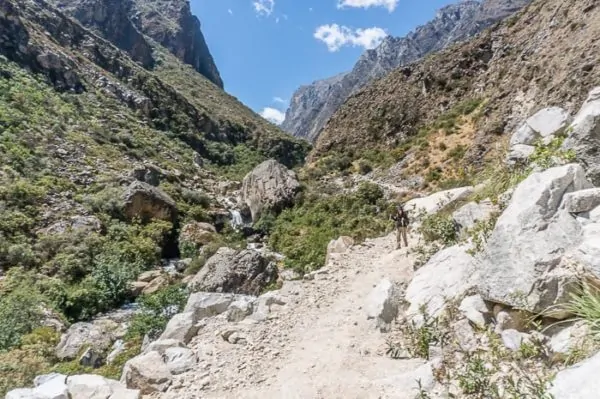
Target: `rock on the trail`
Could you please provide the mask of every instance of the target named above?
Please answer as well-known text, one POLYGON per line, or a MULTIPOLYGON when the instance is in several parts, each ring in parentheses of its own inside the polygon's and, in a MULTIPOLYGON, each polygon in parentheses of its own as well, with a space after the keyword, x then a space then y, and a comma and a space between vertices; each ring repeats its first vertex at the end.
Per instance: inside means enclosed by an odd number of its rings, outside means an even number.
POLYGON ((282 306, 286 305, 287 300, 276 291, 272 291, 264 294, 259 297, 256 302, 254 308, 254 312, 251 316, 251 318, 258 321, 262 321, 267 319, 272 310, 273 306, 282 306))
POLYGON ((188 371, 192 369, 196 365, 197 361, 196 355, 192 350, 188 348, 176 347, 167 348, 164 352, 164 360, 166 365, 168 369, 172 375, 178 375, 188 371))
POLYGON ((56 356, 61 360, 74 360, 84 347, 89 347, 97 353, 102 353, 110 348, 114 339, 113 331, 118 327, 116 323, 105 321, 101 323, 88 323, 82 322, 73 324, 62 337, 56 349, 56 356))
POLYGON ((329 260, 333 254, 339 254, 347 252, 350 247, 354 244, 354 238, 346 236, 342 236, 337 239, 331 240, 328 245, 327 250, 326 261, 326 265, 329 261, 329 260))
POLYGON ((124 399, 137 399, 141 398, 139 390, 133 389, 129 389, 117 381, 107 379, 101 376, 95 375, 75 375, 67 378, 67 383, 69 394, 69 399, 111 399, 115 398, 124 399))
POLYGON ((482 259, 478 266, 480 276, 478 284, 479 291, 484 299, 537 313, 568 299, 570 284, 576 280, 572 271, 565 267, 558 267, 566 251, 581 242, 581 226, 573 216, 564 210, 559 210, 563 197, 567 193, 588 188, 592 185, 585 179, 584 172, 580 165, 571 164, 532 174, 516 188, 509 206, 499 218, 486 246, 482 259))
POLYGON ((459 305, 459 309, 462 314, 470 321, 480 328, 484 328, 488 319, 490 315, 488 307, 485 303, 481 296, 477 295, 473 295, 464 298, 459 305))
POLYGON ((159 219, 169 221, 175 221, 177 214, 176 202, 160 189, 139 181, 133 181, 123 195, 124 206, 123 210, 125 215, 128 219, 139 218, 143 220, 159 219))
POLYGON ((267 160, 259 165, 243 179, 242 196, 243 202, 249 207, 253 221, 257 221, 263 212, 270 211, 277 212, 288 206, 292 203, 295 196, 300 191, 300 185, 295 173, 287 168, 283 165, 274 160, 267 160))
POLYGON ((528 335, 512 329, 508 329, 501 332, 501 338, 503 343, 506 348, 512 351, 517 351, 521 348, 522 343, 527 342, 528 335))
POLYGON ((249 250, 238 251, 225 247, 218 250, 216 254, 209 259, 205 265, 188 285, 192 291, 222 292, 252 295, 257 295, 267 286, 277 281, 277 269, 276 265, 257 251, 249 250))
POLYGON ((578 161, 582 163, 586 169, 588 178, 597 186, 600 186, 600 151, 597 150, 600 148, 600 86, 592 90, 574 120, 569 129, 569 136, 564 144, 564 148, 574 150, 577 156, 578 161))
POLYGON ((438 192, 423 198, 416 198, 409 201, 405 204, 405 209, 409 212, 413 218, 419 215, 420 212, 424 212, 429 214, 436 213, 446 206, 457 201, 464 199, 473 193, 474 188, 470 186, 459 188, 438 192))
POLYGON ((446 307, 448 301, 460 297, 469 291, 476 282, 475 266, 471 255, 467 253, 469 246, 456 245, 442 250, 435 255, 422 267, 418 270, 406 290, 405 299, 410 304, 407 313, 408 317, 416 320, 420 320, 422 306, 424 306, 428 316, 433 317, 439 316, 446 307))
POLYGON ((471 202, 463 206, 454 212, 452 215, 453 220, 463 229, 470 229, 478 222, 482 222, 491 218, 493 214, 497 211, 497 207, 489 200, 485 200, 478 203, 476 202, 471 202))
POLYGON ((401 296, 399 291, 393 283, 387 279, 383 279, 373 290, 367 299, 366 310, 368 319, 375 319, 377 328, 378 328, 382 331, 388 331, 390 324, 394 321, 398 314, 401 296))
POLYGON ((571 325, 561 328, 556 331, 554 331, 550 334, 549 347, 553 354, 553 360, 565 359, 575 348, 580 348, 585 344, 586 340, 591 338, 591 332, 588 324, 584 321, 578 321, 571 325))
POLYGON ((551 383, 549 388, 549 392, 554 399, 596 399, 600 390, 600 380, 598 377, 598 370, 600 370, 600 352, 590 358, 559 372, 551 383))
POLYGON ((121 382, 125 384, 128 388, 139 389, 141 393, 145 395, 157 392, 164 392, 172 384, 172 376, 166 364, 164 363, 163 358, 158 352, 149 352, 133 358, 126 362, 122 372, 121 382))
POLYGON ((188 344, 197 333, 199 329, 197 325, 198 319, 197 315, 192 311, 188 312, 185 312, 174 315, 168 323, 164 331, 161 335, 160 340, 176 340, 188 344))
POLYGON ((247 317, 247 316, 251 315, 254 309, 254 304, 258 298, 250 296, 245 296, 237 299, 229 305, 227 312, 227 317, 228 321, 233 322, 237 322, 241 321, 247 317))
POLYGON ((196 320, 200 320, 209 317, 215 316, 224 313, 235 299, 235 295, 231 294, 199 292, 190 295, 187 303, 184 309, 184 313, 189 312, 193 312, 196 320))
POLYGON ((47 378, 40 384, 36 384, 36 388, 25 388, 13 390, 7 393, 4 399, 70 399, 68 388, 66 382, 66 376, 57 374, 52 375, 54 376, 42 376, 47 378))
POLYGON ((562 208, 571 213, 581 213, 590 211, 600 205, 600 188, 589 188, 591 189, 582 190, 566 194, 563 199, 562 208))

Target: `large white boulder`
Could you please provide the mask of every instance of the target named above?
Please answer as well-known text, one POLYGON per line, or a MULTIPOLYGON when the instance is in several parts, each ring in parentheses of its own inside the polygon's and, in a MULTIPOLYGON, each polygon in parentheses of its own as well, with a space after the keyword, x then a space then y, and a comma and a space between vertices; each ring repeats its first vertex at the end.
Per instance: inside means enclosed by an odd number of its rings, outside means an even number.
POLYGON ((192 369, 196 365, 197 361, 196 355, 191 349, 179 347, 172 347, 165 350, 164 355, 164 360, 167 367, 170 372, 174 375, 178 375, 188 371, 192 369))
POLYGON ((470 229, 478 222, 482 222, 491 218, 493 214, 497 211, 497 207, 489 200, 478 202, 471 202, 466 204, 454 212, 452 215, 453 220, 463 229, 470 229))
POLYGON ((260 164, 243 178, 242 196, 242 200, 250 209, 253 222, 257 221, 263 212, 268 211, 279 211, 285 207, 291 205, 295 196, 300 191, 300 185, 295 173, 287 168, 283 165, 274 160, 269 160, 260 164))
POLYGON ((416 273, 406 290, 405 298, 409 305, 406 317, 420 319, 421 307, 425 306, 426 313, 431 317, 439 316, 446 307, 448 301, 462 296, 472 288, 475 282, 476 270, 473 257, 467 253, 469 247, 458 245, 442 250, 435 255, 422 267, 416 273))
POLYGON ((600 279, 600 223, 591 223, 585 225, 582 229, 582 239, 580 245, 576 248, 572 254, 573 258, 578 264, 580 266, 584 268, 587 273, 591 273, 591 276, 595 279, 600 279))
POLYGON ((571 213, 579 213, 591 211, 600 205, 600 188, 589 188, 591 189, 582 190, 566 194, 563 200, 562 207, 571 213))
POLYGON ((569 136, 564 144, 564 148, 569 149, 573 149, 576 153, 578 161, 582 163, 586 168, 588 176, 596 186, 600 186, 600 151, 597 150, 600 148, 600 86, 591 91, 587 99, 578 113, 575 117, 569 129, 569 136))
POLYGON ((9 392, 5 398, 10 399, 70 399, 68 388, 66 382, 66 376, 64 376, 50 378, 34 388, 17 389, 9 392))
POLYGON ((56 356, 61 360, 72 360, 76 358, 84 347, 88 347, 98 353, 102 353, 111 348, 112 344, 115 339, 113 331, 117 329, 118 325, 107 320, 100 322, 88 323, 82 322, 73 324, 62 336, 60 341, 56 349, 56 356))
POLYGON ((590 183, 586 180, 583 168, 579 165, 571 164, 532 174, 518 186, 508 207, 497 221, 496 226, 488 241, 479 266, 479 290, 484 299, 537 313, 568 298, 567 286, 574 280, 571 272, 558 267, 565 252, 581 243, 581 226, 571 214, 559 208, 565 194, 570 192, 590 188, 590 183))
POLYGON ((184 312, 193 312, 197 321, 209 317, 215 316, 225 312, 229 306, 235 299, 235 295, 231 294, 200 292, 191 294, 184 309, 184 312))
POLYGON ((199 329, 197 325, 198 319, 194 312, 193 311, 176 314, 169 321, 165 329, 160 338, 160 340, 173 340, 180 341, 186 344, 190 342, 192 338, 196 335, 199 329))
POLYGON ((598 370, 600 370, 600 353, 597 354, 586 360, 559 372, 556 376, 550 387, 549 392, 554 399, 597 399, 600 391, 600 378, 598 378, 598 370))
POLYGON ((377 327, 382 331, 386 331, 390 325, 398 315, 400 300, 400 294, 392 282, 387 279, 383 279, 373 290, 367 299, 366 311, 367 311, 367 319, 375 319, 377 327))
POLYGON ((446 206, 452 203, 466 198, 473 193, 474 188, 470 186, 437 192, 429 196, 421 198, 415 198, 405 203, 405 210, 408 211, 413 218, 423 212, 429 214, 435 213, 437 212, 446 206))
POLYGON ((539 111, 529 118, 512 136, 510 142, 511 146, 520 144, 527 145, 533 145, 537 140, 554 135, 569 124, 570 117, 568 111, 558 107, 548 107, 539 111))
POLYGON ((137 399, 141 398, 139 390, 133 389, 129 389, 122 384, 116 381, 107 379, 101 376, 95 375, 76 375, 68 377, 67 382, 70 398, 71 399, 111 399, 115 398, 124 399, 137 399))
POLYGON ((171 384, 173 379, 169 369, 163 360, 163 357, 157 352, 153 351, 134 357, 125 363, 121 379, 121 383, 126 384, 127 388, 139 389, 142 394, 147 395, 157 392, 164 392, 171 384))

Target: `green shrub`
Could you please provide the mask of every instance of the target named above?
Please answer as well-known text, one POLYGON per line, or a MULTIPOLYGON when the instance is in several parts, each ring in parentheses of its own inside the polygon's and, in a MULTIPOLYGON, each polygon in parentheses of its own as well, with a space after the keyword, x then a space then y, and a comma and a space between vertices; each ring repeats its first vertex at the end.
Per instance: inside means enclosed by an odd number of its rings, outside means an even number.
POLYGON ((450 215, 442 213, 436 213, 425 216, 422 220, 421 226, 419 226, 419 231, 426 242, 440 242, 445 245, 452 245, 456 243, 458 239, 458 230, 456 224, 450 215))
MULTIPOLYGON (((20 344, 22 336, 28 334, 40 325, 40 321, 42 317, 41 300, 40 296, 32 287, 25 283, 11 288, 7 291, 0 292, 0 319, 2 322, 0 325, 0 351, 7 350, 20 344)), ((12 276, 16 276, 16 271, 12 271, 12 276)))
POLYGON ((562 147, 565 139, 563 136, 559 136, 552 139, 547 145, 539 141, 535 146, 535 151, 529 158, 529 163, 537 165, 543 169, 547 169, 558 165, 575 161, 576 157, 576 154, 574 150, 563 150, 562 147))
POLYGON ((287 257, 285 265, 302 272, 322 267, 324 264, 327 246, 330 240, 342 235, 351 236, 359 241, 391 230, 391 225, 387 211, 388 206, 384 200, 381 188, 371 183, 364 183, 354 193, 338 194, 325 194, 320 188, 314 187, 306 194, 302 203, 297 204, 294 208, 283 211, 277 219, 269 240, 270 245, 277 251, 282 253, 287 257))
POLYGON ((46 373, 55 361, 55 348, 60 339, 60 334, 52 329, 47 327, 41 327, 35 329, 21 338, 19 346, 9 351, 4 352, 0 350, 0 396, 3 396, 10 390, 22 387, 29 387, 36 376, 46 373))
POLYGON ((185 306, 188 296, 188 291, 182 286, 176 285, 168 287, 150 295, 144 295, 138 299, 140 310, 133 319, 127 334, 129 339, 137 337, 142 337, 147 334, 151 339, 155 339, 161 334, 169 320, 176 314, 181 312, 185 306))

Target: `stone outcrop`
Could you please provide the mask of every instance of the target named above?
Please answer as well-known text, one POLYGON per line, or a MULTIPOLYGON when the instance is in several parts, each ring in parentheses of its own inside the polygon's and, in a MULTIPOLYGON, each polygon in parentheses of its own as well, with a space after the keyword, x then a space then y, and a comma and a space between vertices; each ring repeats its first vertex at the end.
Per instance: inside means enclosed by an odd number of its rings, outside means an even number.
POLYGON ((134 181, 128 187, 123 196, 124 206, 123 210, 126 217, 130 219, 136 218, 140 218, 147 221, 151 219, 156 219, 168 221, 174 221, 177 215, 176 202, 160 189, 139 181, 134 181))
POLYGON ((437 317, 446 307, 449 300, 462 298, 476 284, 475 275, 476 269, 472 255, 467 253, 469 247, 456 245, 443 250, 434 255, 424 266, 418 269, 406 290, 405 298, 409 305, 406 314, 410 319, 422 320, 421 309, 425 311, 428 317, 437 317))
POLYGON ((569 129, 569 136, 564 145, 565 148, 574 150, 577 156, 578 161, 583 165, 586 170, 588 178, 597 186, 600 186, 600 152, 598 149, 600 146, 600 87, 592 90, 579 112, 575 117, 573 122, 569 129))
POLYGON ((401 66, 410 64, 429 54, 471 37, 528 4, 530 0, 486 0, 481 3, 474 1, 466 1, 446 6, 438 11, 434 19, 410 33, 405 37, 397 38, 389 36, 376 48, 365 52, 354 66, 351 72, 303 86, 294 93, 282 127, 293 135, 315 141, 330 118, 351 95, 357 93, 362 87, 401 66))
POLYGON ((90 348, 99 354, 104 352, 110 348, 115 338, 113 332, 118 328, 117 324, 109 321, 89 323, 82 322, 73 324, 62 337, 56 349, 56 355, 58 359, 66 361, 75 359, 81 352, 86 347, 90 348))
POLYGON ((597 397, 600 390, 600 379, 597 378, 597 371, 600 367, 600 353, 598 353, 586 360, 559 372, 551 383, 549 388, 549 392, 554 399, 592 399, 597 397))
POLYGON ((150 68, 154 67, 155 61, 152 54, 153 50, 148 41, 132 22, 130 18, 132 3, 128 0, 54 0, 58 8, 77 19, 83 25, 96 31, 102 36, 129 54, 133 60, 137 61, 146 68, 150 68))
POLYGON ((144 396, 156 392, 164 392, 171 385, 173 378, 168 367, 163 360, 163 357, 157 352, 148 352, 148 353, 140 355, 128 361, 123 368, 123 373, 121 379, 121 383, 126 384, 127 388, 138 389, 144 396))
POLYGON ((223 89, 223 82, 213 58, 210 52, 201 29, 201 25, 199 19, 191 13, 191 8, 188 0, 171 0, 160 2, 153 2, 145 0, 133 0, 132 19, 140 31, 168 49, 183 62, 190 65, 198 72, 219 87, 223 89))
POLYGON ((590 184, 585 178, 584 170, 580 166, 571 164, 532 174, 518 186, 508 207, 500 217, 492 234, 488 241, 480 267, 479 289, 484 299, 537 313, 568 299, 569 286, 574 280, 573 272, 560 265, 566 252, 581 243, 581 225, 572 215, 560 208, 564 195, 571 192, 589 188, 590 184))
POLYGON ((497 207, 489 200, 478 202, 471 202, 463 206, 454 212, 452 215, 453 220, 463 229, 467 230, 475 226, 476 222, 484 222, 490 219, 493 214, 497 212, 497 207))
POLYGON ((123 385, 116 381, 107 379, 97 375, 77 375, 69 376, 53 373, 53 374, 38 376, 35 380, 35 388, 16 389, 7 393, 6 399, 141 399, 139 390, 128 389, 123 385))
POLYGON ((300 191, 300 185, 295 173, 274 160, 269 160, 260 164, 244 178, 242 190, 242 200, 250 209, 253 221, 257 221, 263 212, 271 211, 278 212, 291 204, 295 196, 300 191))
POLYGON ((257 295, 267 286, 277 281, 278 274, 276 265, 255 250, 247 250, 239 251, 224 247, 211 257, 188 285, 193 291, 198 291, 257 295))
POLYGON ((375 319, 377 327, 382 331, 387 331, 390 325, 396 318, 398 314, 401 295, 398 289, 391 281, 384 279, 375 287, 369 296, 366 307, 368 319, 375 319))

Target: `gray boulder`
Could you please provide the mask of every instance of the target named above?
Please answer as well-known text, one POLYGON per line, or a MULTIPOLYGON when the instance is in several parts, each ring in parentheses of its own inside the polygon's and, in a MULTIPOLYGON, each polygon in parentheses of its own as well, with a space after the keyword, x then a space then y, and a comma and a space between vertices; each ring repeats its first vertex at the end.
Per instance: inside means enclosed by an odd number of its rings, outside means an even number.
POLYGON ((193 337, 197 335, 199 328, 197 325, 198 319, 196 314, 193 311, 175 314, 168 323, 159 340, 176 340, 187 344, 191 341, 193 337))
POLYGON ((526 164, 529 158, 535 151, 535 147, 530 145, 520 144, 516 144, 511 147, 509 153, 505 162, 509 165, 526 164))
POLYGON ((73 324, 61 337, 61 339, 56 349, 56 355, 60 361, 66 361, 75 359, 86 346, 97 353, 103 353, 110 349, 115 338, 113 332, 118 328, 118 324, 107 321, 101 323, 87 323, 83 322, 73 324))
POLYGON ((33 388, 16 389, 16 390, 9 391, 5 397, 7 399, 70 399, 69 392, 66 383, 66 376, 56 374, 53 376, 48 378, 42 383, 33 388))
POLYGON ((198 292, 190 295, 187 303, 184 312, 193 312, 196 319, 199 320, 221 314, 227 311, 230 304, 234 301, 235 297, 233 294, 210 293, 202 292, 198 292))
POLYGON ((408 317, 417 321, 421 319, 421 309, 424 305, 427 315, 433 317, 439 316, 446 307, 448 301, 463 296, 473 287, 476 281, 476 270, 472 256, 467 253, 469 247, 457 245, 443 250, 432 257, 424 266, 417 270, 414 277, 406 290, 405 298, 409 305, 407 312, 408 317))
POLYGON ((164 362, 162 356, 157 352, 148 352, 129 360, 124 366, 121 379, 121 383, 126 384, 127 388, 139 389, 143 395, 148 395, 157 392, 165 392, 172 382, 172 375, 164 362))
POLYGON ((227 312, 227 317, 228 321, 233 322, 237 322, 241 321, 253 313, 254 308, 254 304, 258 298, 250 296, 245 296, 237 299, 233 302, 230 305, 227 312))
POLYGON ((165 350, 163 357, 166 365, 168 369, 172 375, 178 375, 186 372, 192 369, 196 365, 197 361, 196 355, 192 350, 188 348, 176 347, 172 347, 165 350))
POLYGON ((537 313, 568 298, 568 287, 573 280, 573 274, 568 270, 558 267, 566 251, 580 243, 581 237, 581 226, 568 212, 559 210, 564 194, 591 187, 585 177, 583 169, 578 165, 566 165, 538 173, 534 173, 518 186, 508 207, 498 220, 479 264, 479 291, 484 299, 537 313))
POLYGON ((327 250, 326 260, 326 264, 328 263, 332 255, 339 254, 347 252, 354 243, 354 238, 346 236, 342 236, 337 239, 331 240, 328 245, 327 250))
POLYGON ((598 398, 598 392, 600 392, 600 380, 598 377, 598 370, 600 370, 600 352, 591 357, 564 370, 560 371, 552 382, 549 388, 549 392, 554 399, 594 399, 598 398))
POLYGON ((555 328, 548 332, 550 336, 549 344, 548 346, 554 355, 553 360, 566 359, 574 349, 582 348, 586 341, 592 337, 590 329, 588 325, 585 321, 579 321, 565 327, 555 328))
POLYGON ((137 399, 141 398, 139 390, 129 389, 117 381, 107 379, 101 376, 95 375, 75 375, 67 378, 67 383, 69 394, 69 399, 137 399))
POLYGON ((125 215, 128 219, 139 218, 143 220, 159 219, 169 221, 175 221, 177 214, 176 202, 160 189, 139 181, 132 182, 123 195, 124 206, 123 210, 125 215))
POLYGON ((573 258, 589 275, 591 272, 591 277, 594 279, 600 279, 600 223, 593 223, 587 224, 582 228, 582 237, 581 242, 577 248, 572 253, 573 258))
POLYGON ((537 140, 549 137, 554 135, 562 129, 566 128, 569 122, 570 118, 568 111, 558 107, 549 107, 539 111, 529 118, 512 136, 510 142, 511 146, 522 144, 523 145, 534 145, 537 140))
POLYGON ((501 338, 504 345, 508 349, 512 351, 518 351, 523 343, 528 341, 528 335, 513 329, 508 329, 501 332, 501 338))
POLYGON ((490 313, 488 308, 481 296, 477 295, 473 295, 464 298, 461 302, 459 306, 460 312, 471 322, 480 328, 484 328, 489 317, 490 313))
POLYGON ((582 190, 566 194, 563 200, 562 207, 571 213, 579 213, 591 211, 600 205, 600 188, 589 188, 591 189, 582 190))
POLYGON ((278 291, 270 291, 258 297, 256 302, 253 308, 254 310, 251 318, 257 321, 262 321, 267 319, 272 311, 277 306, 282 306, 286 305, 287 301, 278 291))
POLYGON ((192 291, 221 292, 254 295, 258 295, 267 286, 277 281, 278 273, 276 265, 256 251, 250 250, 237 251, 229 248, 220 248, 216 254, 209 259, 205 265, 188 285, 192 291))
POLYGON ((452 215, 453 220, 463 229, 471 229, 478 222, 482 222, 491 218, 493 214, 497 211, 497 207, 488 200, 478 202, 471 202, 463 206, 454 212, 452 215))
POLYGON ((277 212, 292 204, 294 198, 301 188, 295 173, 287 168, 283 165, 274 160, 269 160, 260 164, 243 179, 242 196, 242 201, 249 207, 253 221, 257 221, 263 212, 268 211, 272 211, 277 212))
POLYGON ((588 177, 596 186, 600 186, 600 151, 597 150, 600 148, 600 86, 591 91, 587 99, 578 113, 570 127, 569 132, 569 136, 564 144, 564 148, 574 150, 577 156, 578 161, 583 164, 587 172, 588 177))
POLYGON ((143 349, 143 353, 148 353, 154 351, 158 352, 159 354, 164 355, 165 351, 170 348, 178 347, 182 348, 186 348, 185 344, 179 340, 173 339, 162 339, 149 343, 147 347, 143 349))
POLYGON ((375 319, 377 327, 382 331, 387 331, 390 325, 398 315, 400 299, 400 294, 397 289, 391 281, 387 279, 383 279, 372 291, 367 300, 366 310, 368 319, 375 319))

